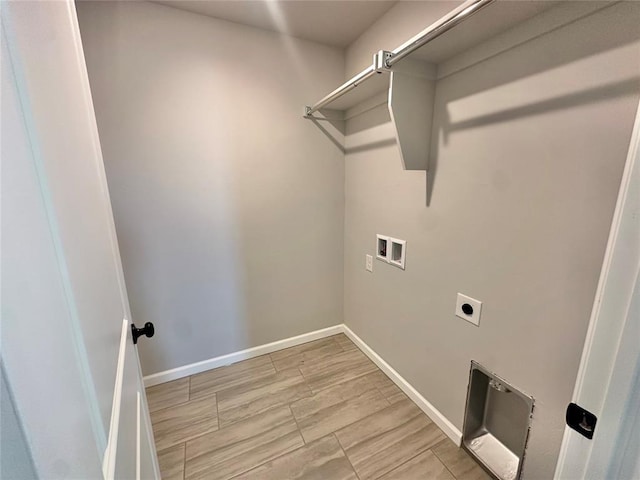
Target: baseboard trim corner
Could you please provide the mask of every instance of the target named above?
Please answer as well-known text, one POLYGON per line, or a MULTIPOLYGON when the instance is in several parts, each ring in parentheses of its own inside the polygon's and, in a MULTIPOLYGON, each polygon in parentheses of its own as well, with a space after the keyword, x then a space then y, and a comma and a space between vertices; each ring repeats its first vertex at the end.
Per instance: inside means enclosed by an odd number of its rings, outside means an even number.
POLYGON ((228 354, 143 377, 145 387, 153 386, 245 360, 341 333, 343 333, 354 342, 359 349, 391 379, 457 446, 461 444, 462 433, 439 411, 428 401, 405 379, 346 325, 341 324, 330 327, 228 354))
POLYGON ((149 387, 206 371, 277 351, 341 333, 343 333, 343 325, 339 324, 326 328, 262 345, 220 356, 168 370, 149 375, 143 378, 145 387, 149 387))
POLYGON ((427 415, 456 445, 460 446, 462 438, 462 433, 438 410, 428 401, 406 380, 381 357, 347 326, 343 324, 343 331, 363 352, 427 415))

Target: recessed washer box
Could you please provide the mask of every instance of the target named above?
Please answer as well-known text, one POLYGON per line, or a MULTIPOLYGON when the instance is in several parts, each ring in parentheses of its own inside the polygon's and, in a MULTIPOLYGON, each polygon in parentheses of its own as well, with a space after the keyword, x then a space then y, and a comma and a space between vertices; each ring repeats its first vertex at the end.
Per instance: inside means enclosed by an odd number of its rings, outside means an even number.
POLYGON ((405 270, 406 245, 406 241, 383 235, 377 234, 376 254, 376 258, 389 264, 405 270))

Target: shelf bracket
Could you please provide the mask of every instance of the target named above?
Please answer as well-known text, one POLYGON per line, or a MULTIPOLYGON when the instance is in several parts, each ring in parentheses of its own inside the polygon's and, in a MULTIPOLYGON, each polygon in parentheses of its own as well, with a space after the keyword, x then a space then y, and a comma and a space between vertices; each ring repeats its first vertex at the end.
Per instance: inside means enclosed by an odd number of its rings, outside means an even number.
POLYGON ((397 71, 392 71, 389 90, 388 106, 394 128, 404 170, 428 170, 429 156, 431 138, 432 116, 434 106, 435 86, 435 81, 428 78, 412 75, 397 71))

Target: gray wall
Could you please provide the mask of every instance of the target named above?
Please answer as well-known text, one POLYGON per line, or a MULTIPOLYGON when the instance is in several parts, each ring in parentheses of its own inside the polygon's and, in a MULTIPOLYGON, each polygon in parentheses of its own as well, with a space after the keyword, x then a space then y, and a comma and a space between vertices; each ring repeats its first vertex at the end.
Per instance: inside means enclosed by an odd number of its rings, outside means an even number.
POLYGON ((8 386, 4 370, 4 367, 0 367, 0 478, 6 479, 19 480, 33 479, 37 478, 29 447, 26 440, 20 420, 15 408, 13 399, 8 386))
POLYGON ((536 411, 525 470, 525 479, 551 478, 562 436, 564 409, 571 396, 638 99, 638 13, 630 3, 606 10, 517 46, 503 45, 505 51, 487 58, 482 49, 440 67, 449 73, 437 83, 428 192, 424 172, 403 172, 397 148, 379 134, 390 131, 384 106, 352 120, 346 129, 377 146, 359 148, 344 157, 314 126, 300 119, 301 106, 343 81, 342 60, 348 77, 370 63, 374 51, 393 48, 451 9, 453 2, 401 2, 342 54, 337 50, 152 4, 86 2, 78 8, 134 320, 156 322, 157 337, 140 345, 144 373, 148 374, 338 323, 343 319, 342 237, 344 233, 344 318, 347 324, 408 380, 457 427, 461 428, 470 359, 475 359, 536 398, 536 411), (408 240, 406 272, 375 261, 373 275, 364 270, 364 254, 373 254, 376 232, 408 240), (456 291, 484 301, 479 329, 453 316, 456 291))
POLYGON ((392 50, 419 33, 423 30, 459 5, 463 1, 453 0, 422 0, 418 1, 400 1, 378 20, 347 48, 345 53, 346 61, 346 76, 350 78, 365 68, 371 65, 372 55, 380 50, 392 50))
POLYGON ((134 323, 155 322, 156 337, 138 343, 144 374, 151 374, 343 322, 343 257, 344 179, 343 154, 302 117, 302 105, 340 83, 344 75, 344 54, 336 49, 155 4, 142 2, 79 2, 77 6, 134 323))
MULTIPOLYGON (((627 3, 610 8, 518 46, 504 44, 505 51, 476 64, 479 58, 466 58, 466 67, 437 81, 429 185, 429 206, 424 172, 403 172, 397 147, 376 135, 388 119, 384 106, 351 122, 346 129, 362 137, 371 132, 371 146, 346 155, 345 272, 345 322, 461 430, 470 360, 478 361, 536 398, 536 409, 525 467, 525 479, 552 478, 564 426, 564 411, 571 397, 638 101, 639 45, 638 4, 627 3), (365 272, 365 254, 374 254, 376 232, 407 240, 406 272, 374 260, 374 273, 365 272), (457 291, 484 301, 479 329, 453 315, 457 291)), ((403 40, 382 46, 372 41, 369 52, 364 44, 379 35, 394 39, 390 25, 408 25, 421 15, 425 4, 400 4, 386 14, 395 21, 379 22, 347 51, 347 72, 352 73, 368 63, 370 54, 380 48, 393 49, 403 40)), ((400 32, 404 40, 416 31, 400 32)))

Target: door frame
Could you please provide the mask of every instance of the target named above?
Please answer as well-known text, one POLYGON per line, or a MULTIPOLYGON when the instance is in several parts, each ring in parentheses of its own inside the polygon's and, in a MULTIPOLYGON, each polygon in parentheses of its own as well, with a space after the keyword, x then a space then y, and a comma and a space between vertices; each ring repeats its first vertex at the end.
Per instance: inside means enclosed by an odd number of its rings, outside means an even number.
MULTIPOLYGON (((31 120, 43 118, 50 123, 49 135, 57 133, 56 127, 65 127, 64 122, 50 122, 51 111, 60 112, 65 109, 54 110, 49 104, 42 102, 33 102, 29 94, 35 91, 43 98, 79 98, 72 106, 76 119, 81 113, 84 124, 82 134, 84 153, 87 162, 93 162, 98 185, 104 201, 106 227, 105 232, 114 261, 115 274, 124 318, 118 331, 119 347, 113 396, 107 399, 112 406, 107 426, 98 412, 90 416, 95 433, 95 441, 102 466, 102 474, 105 479, 114 478, 121 407, 125 350, 132 350, 130 328, 131 315, 103 161, 99 135, 75 4, 73 0, 60 1, 30 5, 31 11, 16 1, 14 9, 10 4, 2 6, 2 37, 3 49, 6 40, 7 55, 18 72, 15 82, 19 88, 20 106, 26 118, 27 130, 35 129, 31 120), (40 64, 44 55, 53 52, 52 58, 59 59, 58 66, 71 72, 69 76, 49 77, 45 69, 31 69, 27 78, 23 70, 30 66, 40 64), (32 32, 48 32, 48 35, 32 36, 32 32), (60 92, 54 89, 62 86, 70 86, 60 92)), ((136 456, 140 458, 141 442, 140 435, 146 431, 147 438, 142 439, 150 445, 154 478, 161 478, 148 409, 144 407, 146 400, 143 378, 136 353, 133 361, 138 384, 140 388, 133 407, 139 421, 137 431, 136 456)), ((56 158, 56 144, 32 141, 31 148, 38 156, 56 158)), ((77 319, 72 315, 74 322, 72 332, 78 335, 78 350, 84 348, 81 337, 82 332, 77 319)), ((87 387, 85 394, 91 407, 99 402, 93 388, 87 387)), ((65 288, 71 298, 73 288, 68 279, 68 274, 61 266, 61 274, 65 288)), ((49 190, 40 186, 48 210, 55 202, 49 199, 49 190)), ((56 246, 56 253, 60 259, 64 259, 64 252, 56 246)), ((80 354, 78 364, 83 365, 84 354, 80 354)), ((37 175, 46 180, 45 169, 37 175)), ((58 236, 58 230, 52 227, 52 236, 58 236)), ((87 379, 91 379, 91 373, 84 372, 87 379)), ((53 219, 54 214, 47 210, 47 214, 53 219)), ((140 476, 139 460, 136 475, 140 476)), ((41 127, 40 132, 47 130, 41 127)))
MULTIPOLYGON (((611 400, 617 397, 623 404, 630 396, 629 386, 640 359, 636 348, 628 348, 622 340, 636 327, 638 320, 630 317, 629 311, 638 279, 640 262, 640 105, 639 101, 627 156, 602 267, 572 398, 573 402, 595 414, 601 421, 600 425, 596 424, 593 440, 589 440, 566 426, 554 477, 557 480, 595 478, 607 472, 619 426, 608 419, 607 410, 614 408, 611 400), (615 379, 626 366, 626 380, 615 379), (602 447, 606 443, 611 453, 603 455, 602 447), (599 433, 601 443, 596 451, 594 444, 599 443, 599 433)), ((625 422, 617 414, 619 424, 625 422)))

